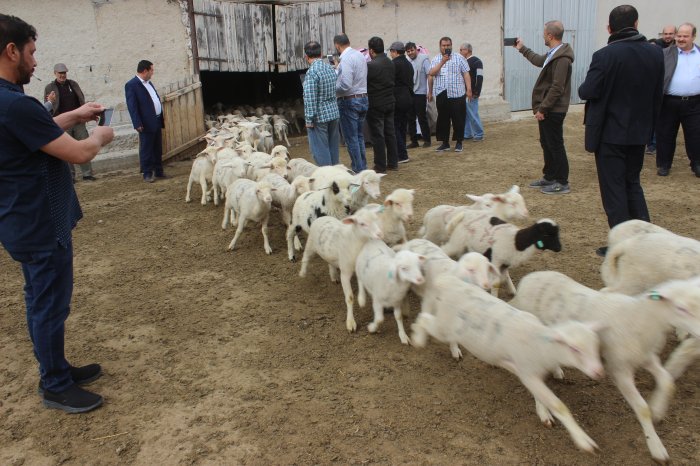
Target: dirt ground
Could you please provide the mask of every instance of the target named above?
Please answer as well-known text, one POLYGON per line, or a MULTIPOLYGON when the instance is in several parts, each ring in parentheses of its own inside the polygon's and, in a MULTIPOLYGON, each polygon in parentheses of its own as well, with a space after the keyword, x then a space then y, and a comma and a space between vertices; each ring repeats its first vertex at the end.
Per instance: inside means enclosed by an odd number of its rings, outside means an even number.
MULTIPOLYGON (((36 392, 37 372, 25 326, 20 267, 2 250, 0 261, 0 465, 243 464, 652 464, 641 429, 632 411, 608 379, 596 383, 573 369, 566 370, 566 380, 548 382, 601 449, 594 457, 578 450, 561 424, 549 430, 539 423, 532 397, 513 375, 466 355, 460 363, 452 359, 446 346, 433 341, 424 350, 402 345, 389 315, 379 334, 367 334, 371 308, 356 310, 359 331, 350 335, 345 328, 345 309, 341 287, 330 282, 325 264, 316 257, 305 280, 297 276, 299 265, 287 261, 283 225, 276 214, 270 230, 273 255, 265 255, 259 228, 247 227, 235 252, 224 251, 234 232, 221 230, 222 207, 200 206, 198 187, 192 204, 183 202, 191 161, 169 163, 170 179, 146 185, 135 171, 100 174, 98 182, 76 184, 85 215, 74 233, 76 281, 72 312, 67 324, 67 355, 73 364, 101 362, 105 375, 89 387, 105 396, 104 407, 82 416, 44 409, 36 392)), ((464 193, 500 192, 520 184, 533 219, 550 217, 561 224, 563 251, 539 253, 528 265, 513 271, 515 282, 532 270, 556 269, 587 285, 600 288, 600 260, 593 251, 606 242, 607 226, 600 202, 593 157, 583 151, 582 115, 573 111, 567 119, 565 133, 571 168, 571 195, 546 196, 525 186, 540 175, 542 160, 534 119, 486 125, 486 141, 465 143, 465 152, 437 154, 427 148, 410 151, 411 162, 383 178, 382 195, 399 187, 416 188, 415 217, 409 229, 414 236, 427 209, 441 203, 464 203, 464 193)), ((686 166, 685 148, 680 144, 670 178, 656 177, 653 157, 648 156, 642 177, 653 221, 682 234, 698 237, 698 181, 686 166)), ((656 428, 675 464, 700 464, 700 380, 697 363, 680 381, 668 415, 656 428)), ((293 139, 292 156, 310 156, 305 138, 293 139)), ((640 372, 637 382, 644 396, 654 387, 650 375, 640 372)), ((676 341, 671 337, 664 358, 676 341)), ((419 304, 413 299, 413 316, 419 304)))

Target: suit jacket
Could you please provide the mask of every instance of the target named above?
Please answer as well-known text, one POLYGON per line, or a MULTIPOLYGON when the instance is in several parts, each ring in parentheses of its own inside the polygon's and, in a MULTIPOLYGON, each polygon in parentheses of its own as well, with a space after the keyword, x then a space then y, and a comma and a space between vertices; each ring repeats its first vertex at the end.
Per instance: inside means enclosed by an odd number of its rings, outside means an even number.
POLYGON ((398 111, 407 111, 413 107, 413 80, 414 70, 412 65, 408 60, 405 55, 400 55, 392 61, 395 69, 395 82, 394 86, 395 108, 398 111))
MULTIPOLYGON (((49 110, 52 115, 55 116, 60 104, 60 93, 56 82, 55 80, 46 85, 44 93, 44 98, 48 95, 53 91, 55 93, 56 99, 55 103, 53 103, 51 109, 49 110)), ((68 83, 75 93, 78 99, 80 106, 84 105, 85 101, 84 95, 78 83, 71 79, 67 79, 68 83)))
POLYGON ((620 145, 644 145, 649 141, 653 133, 655 121, 660 111, 664 74, 663 50, 657 46, 647 42, 645 37, 632 29, 633 34, 627 34, 618 40, 612 40, 604 47, 594 53, 586 78, 578 90, 580 98, 586 100, 585 113, 585 149, 590 152, 596 152, 601 142, 620 145))
MULTIPOLYGON (((663 50, 664 59, 665 73, 663 85, 663 91, 665 95, 668 91, 668 88, 675 72, 677 65, 678 61, 679 49, 674 45, 673 47, 669 46, 663 50)), ((694 44, 694 48, 700 53, 700 47, 694 44)))
POLYGON ((136 76, 128 81, 125 86, 126 103, 132 122, 134 128, 143 127, 143 132, 156 132, 165 126, 163 118, 156 115, 154 103, 149 93, 144 86, 138 76, 136 76))
POLYGON ((374 108, 394 104, 395 100, 393 91, 395 74, 393 62, 382 52, 368 63, 367 85, 369 105, 370 108, 374 108))

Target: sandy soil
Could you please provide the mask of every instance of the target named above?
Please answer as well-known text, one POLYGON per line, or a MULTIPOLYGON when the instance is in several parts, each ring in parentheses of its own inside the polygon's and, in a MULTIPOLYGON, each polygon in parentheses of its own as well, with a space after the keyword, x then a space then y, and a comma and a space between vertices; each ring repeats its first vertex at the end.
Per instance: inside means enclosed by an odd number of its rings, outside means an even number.
MULTIPOLYGON (((594 382, 570 368, 564 381, 548 381, 601 450, 595 457, 577 450, 563 426, 546 429, 536 416, 532 397, 513 375, 467 356, 459 363, 451 359, 447 346, 433 342, 424 350, 401 345, 393 320, 388 318, 379 334, 368 335, 369 307, 356 312, 359 330, 351 335, 344 329, 345 309, 340 286, 329 282, 326 265, 316 258, 306 279, 297 277, 299 265, 286 260, 283 224, 276 215, 271 228, 272 256, 265 255, 259 230, 249 226, 235 252, 224 252, 233 232, 220 230, 222 207, 183 202, 190 161, 169 164, 170 179, 145 185, 135 172, 99 174, 100 181, 76 185, 86 215, 75 232, 76 283, 72 313, 67 324, 67 353, 74 364, 101 362, 105 375, 90 387, 105 396, 105 406, 87 415, 69 415, 43 408, 36 393, 37 373, 25 327, 21 271, 3 250, 0 258, 0 465, 230 464, 651 464, 643 433, 632 412, 609 380, 594 382)), ((501 192, 515 184, 523 186, 540 175, 541 157, 535 122, 527 120, 487 125, 485 143, 465 143, 465 152, 438 155, 428 149, 413 149, 410 162, 383 179, 383 195, 398 187, 416 188, 416 217, 409 230, 415 235, 425 210, 440 203, 463 203, 465 193, 501 192)), ((583 151, 581 113, 571 113, 565 131, 570 159, 572 194, 548 197, 526 187, 522 188, 533 218, 551 217, 561 223, 563 252, 545 252, 513 273, 514 281, 533 270, 555 269, 591 287, 601 287, 595 248, 604 244, 607 228, 598 193, 593 157, 583 151)), ((685 149, 681 144, 671 177, 656 177, 653 158, 648 156, 642 177, 653 220, 682 234, 698 237, 698 181, 686 167, 685 149)), ((700 464, 700 396, 697 364, 679 382, 676 396, 665 421, 656 428, 676 464, 700 464)), ((654 387, 650 375, 641 372, 637 382, 645 396, 654 387)), ((305 139, 297 137, 292 155, 309 157, 305 139)))

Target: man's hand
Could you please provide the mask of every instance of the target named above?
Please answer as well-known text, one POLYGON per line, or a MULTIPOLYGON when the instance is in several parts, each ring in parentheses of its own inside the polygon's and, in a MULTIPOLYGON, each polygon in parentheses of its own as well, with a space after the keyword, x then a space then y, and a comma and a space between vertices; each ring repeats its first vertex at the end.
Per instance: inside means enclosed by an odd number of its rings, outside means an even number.
POLYGON ((521 38, 519 37, 515 39, 517 40, 516 41, 513 47, 514 47, 518 50, 521 50, 524 45, 524 44, 521 38))
POLYGON ((432 92, 429 92, 427 95, 427 102, 432 102, 433 97, 432 92))
POLYGON ((76 117, 80 123, 85 123, 89 121, 96 121, 101 113, 105 110, 105 107, 100 104, 93 102, 88 102, 83 105, 77 109, 73 111, 76 117))
POLYGON ((314 127, 313 123, 308 123, 304 126, 307 128, 314 128, 314 127))
POLYGON ((143 126, 140 126, 134 129, 139 133, 143 132, 143 128, 144 130, 143 126))
POLYGON ((539 111, 537 111, 534 116, 539 121, 543 121, 545 119, 545 115, 539 111))
POLYGON ((109 144, 113 140, 114 136, 114 132, 113 128, 105 126, 97 126, 92 132, 93 137, 97 138, 98 143, 102 146, 109 144))
POLYGON ((51 91, 45 98, 45 101, 49 101, 53 104, 55 104, 56 100, 56 96, 55 91, 51 91))
POLYGON ((442 59, 441 58, 442 64, 443 64, 449 61, 451 56, 451 54, 443 54, 442 59))

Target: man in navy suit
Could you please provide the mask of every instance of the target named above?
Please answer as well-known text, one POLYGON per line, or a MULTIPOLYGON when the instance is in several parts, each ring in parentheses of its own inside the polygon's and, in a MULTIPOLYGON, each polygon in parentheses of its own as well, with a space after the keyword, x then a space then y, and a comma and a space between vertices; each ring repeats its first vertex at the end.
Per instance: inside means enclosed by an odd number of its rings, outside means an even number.
POLYGON ((137 75, 125 84, 126 101, 133 126, 139 134, 139 151, 140 167, 145 182, 151 183, 157 178, 165 178, 162 165, 162 137, 161 130, 164 126, 162 107, 159 96, 150 80, 154 72, 153 63, 147 60, 141 60, 137 67, 137 75))

